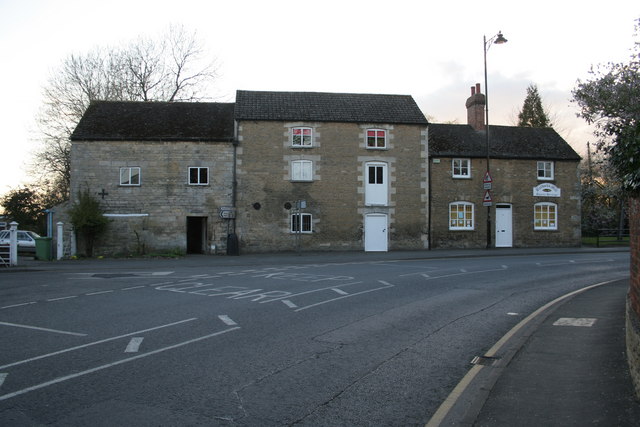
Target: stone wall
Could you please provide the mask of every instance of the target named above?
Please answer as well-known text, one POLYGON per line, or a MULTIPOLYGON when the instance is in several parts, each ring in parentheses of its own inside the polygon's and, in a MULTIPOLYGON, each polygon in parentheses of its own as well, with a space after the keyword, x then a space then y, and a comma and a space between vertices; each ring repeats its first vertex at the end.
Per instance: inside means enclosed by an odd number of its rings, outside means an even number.
POLYGON ((306 250, 363 250, 364 216, 369 213, 382 213, 389 216, 389 249, 422 249, 426 247, 427 235, 426 219, 427 215, 426 127, 413 125, 392 125, 345 123, 316 123, 263 121, 239 123, 238 174, 238 213, 237 228, 242 252, 260 252, 306 250), (386 165, 388 173, 388 204, 367 206, 365 202, 365 164, 373 161, 386 165), (306 200, 307 206, 303 212, 312 214, 313 233, 297 235, 291 232, 290 218, 297 200, 306 200), (313 162, 313 180, 306 182, 294 182, 291 176, 291 162, 295 160, 309 160, 313 162), (291 147, 291 128, 304 126, 313 128, 313 146, 309 148, 291 147), (387 131, 387 147, 383 149, 370 149, 366 147, 366 130, 370 128, 383 129, 387 131))
POLYGON ((86 141, 72 143, 71 160, 71 195, 73 203, 79 191, 87 190, 99 200, 110 221, 108 232, 97 244, 94 255, 137 254, 144 252, 175 250, 185 251, 187 242, 187 217, 201 217, 205 226, 203 244, 205 253, 211 251, 213 247, 224 250, 228 228, 228 220, 219 219, 219 207, 231 205, 231 196, 233 169, 233 147, 231 143, 195 142, 86 141), (140 186, 120 186, 120 171, 121 167, 141 167, 140 186), (188 185, 188 167, 209 167, 209 181, 207 185, 188 185))
POLYGON ((630 369, 636 392, 636 394, 640 399, 640 198, 632 198, 630 202, 629 211, 630 232, 631 240, 630 244, 631 262, 631 268, 630 289, 628 297, 627 312, 627 323, 626 327, 627 339, 627 352, 630 369))
MULTIPOLYGON (((576 161, 554 161, 554 179, 550 181, 540 181, 537 177, 537 160, 521 160, 491 159, 492 190, 491 225, 491 242, 495 245, 496 204, 511 205, 513 230, 513 247, 524 247, 581 246, 581 221, 580 212, 581 194, 576 161), (558 222, 557 230, 534 231, 534 203, 549 202, 557 204, 558 222), (533 196, 533 188, 542 183, 551 183, 560 189, 560 197, 533 196)), ((484 189, 483 180, 486 169, 486 158, 471 158, 471 179, 452 178, 452 158, 440 157, 431 160, 431 243, 433 248, 485 248, 487 241, 487 208, 483 206, 484 189), (474 230, 465 231, 449 230, 449 204, 458 201, 474 203, 474 230)))

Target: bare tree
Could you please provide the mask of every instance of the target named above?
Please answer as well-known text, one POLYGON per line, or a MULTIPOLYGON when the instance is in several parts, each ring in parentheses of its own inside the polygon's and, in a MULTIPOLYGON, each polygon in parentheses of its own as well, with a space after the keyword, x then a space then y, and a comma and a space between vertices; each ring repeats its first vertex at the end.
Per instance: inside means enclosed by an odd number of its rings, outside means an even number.
POLYGON ((67 198, 70 184, 70 146, 69 137, 92 100, 143 101, 198 101, 206 99, 216 78, 216 61, 207 58, 206 50, 194 31, 189 33, 181 26, 172 26, 158 39, 141 37, 125 46, 116 48, 98 48, 84 55, 71 55, 62 61, 61 66, 53 72, 43 92, 43 106, 37 118, 43 143, 34 158, 34 171, 60 194, 67 198))

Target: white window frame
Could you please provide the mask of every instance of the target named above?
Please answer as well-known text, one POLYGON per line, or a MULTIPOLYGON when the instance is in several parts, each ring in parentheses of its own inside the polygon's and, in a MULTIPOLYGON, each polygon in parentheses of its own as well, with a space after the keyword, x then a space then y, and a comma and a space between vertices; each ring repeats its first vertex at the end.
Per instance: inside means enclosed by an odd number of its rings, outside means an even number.
POLYGON ((199 186, 208 185, 209 183, 209 168, 207 167, 203 167, 191 166, 193 167, 188 167, 188 172, 187 181, 189 185, 199 186), (192 182, 191 177, 191 171, 195 169, 196 171, 197 169, 197 182, 192 182), (201 177, 201 170, 206 170, 206 182, 202 182, 200 181, 201 177))
POLYGON ((462 230, 469 231, 475 229, 475 208, 474 203, 462 201, 457 201, 449 203, 448 216, 448 220, 449 230, 462 230), (470 215, 470 218, 466 216, 469 211, 470 215), (459 210, 460 207, 463 207, 462 211, 459 210), (455 211, 453 210, 454 206, 456 207, 455 211), (461 213, 463 216, 459 217, 461 213))
POLYGON ((309 148, 313 147, 313 128, 299 126, 291 128, 291 146, 295 148, 309 148), (296 140, 296 134, 299 130, 301 133, 300 141, 298 143, 296 140), (309 135, 305 135, 305 131, 308 131, 309 135))
POLYGON ((545 231, 558 229, 558 205, 554 203, 548 202, 539 202, 534 205, 534 230, 540 230, 545 231), (539 218, 537 213, 541 213, 539 218), (538 210, 538 208, 541 208, 540 212, 538 210), (553 213, 553 215, 549 214, 553 213))
POLYGON ((121 167, 119 171, 119 186, 141 186, 141 167, 121 167), (137 176, 137 182, 132 182, 132 178, 137 176), (137 174, 133 173, 135 169, 136 172, 137 170, 137 174))
POLYGON ((291 160, 291 180, 298 182, 308 182, 313 181, 313 161, 301 159, 302 160, 291 160))
POLYGON ((537 180, 554 180, 554 161, 537 161, 537 180))
POLYGON ((313 218, 312 214, 308 213, 295 213, 290 215, 290 232, 294 234, 311 234, 313 231, 313 218), (300 223, 300 218, 302 218, 302 230, 298 232, 298 228, 300 223))
POLYGON ((454 158, 451 163, 452 167, 452 178, 462 178, 467 179, 471 178, 471 160, 468 158, 454 158), (466 168, 466 173, 464 172, 466 168))
POLYGON ((387 131, 384 129, 370 128, 366 129, 365 136, 365 145, 367 149, 387 149, 387 131), (375 134, 372 136, 368 135, 372 132, 375 134), (383 135, 379 135, 380 132, 383 135), (374 144, 370 144, 371 141, 374 144), (381 141, 382 145, 379 145, 381 141))

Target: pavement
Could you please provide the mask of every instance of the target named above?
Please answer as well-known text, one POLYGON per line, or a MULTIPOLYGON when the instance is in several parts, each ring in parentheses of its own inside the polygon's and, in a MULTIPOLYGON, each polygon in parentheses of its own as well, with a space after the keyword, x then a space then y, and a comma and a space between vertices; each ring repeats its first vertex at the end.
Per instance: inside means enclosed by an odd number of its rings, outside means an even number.
MULTIPOLYGON (((524 319, 495 344, 485 355, 481 355, 429 421, 426 427, 447 426, 564 426, 640 426, 640 402, 634 393, 627 363, 625 337, 625 313, 629 279, 599 284, 575 291, 548 303, 524 319)), ((39 261, 22 257, 17 267, 0 269, 0 282, 2 271, 44 271, 148 268, 156 264, 162 268, 200 266, 209 262, 211 266, 264 265, 276 263, 311 264, 467 257, 546 255, 550 254, 628 252, 628 248, 556 248, 524 249, 410 251, 378 253, 350 252, 297 253, 230 256, 190 256, 178 259, 110 259, 39 261)))

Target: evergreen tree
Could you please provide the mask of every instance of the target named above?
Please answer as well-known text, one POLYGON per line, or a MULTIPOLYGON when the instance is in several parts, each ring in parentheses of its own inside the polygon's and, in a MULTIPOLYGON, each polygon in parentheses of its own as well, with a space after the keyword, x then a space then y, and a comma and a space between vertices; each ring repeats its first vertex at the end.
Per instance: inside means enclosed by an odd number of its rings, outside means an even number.
POLYGON ((547 113, 544 109, 542 103, 536 84, 531 84, 527 89, 527 94, 522 109, 518 115, 518 126, 525 127, 551 127, 551 122, 547 113))

